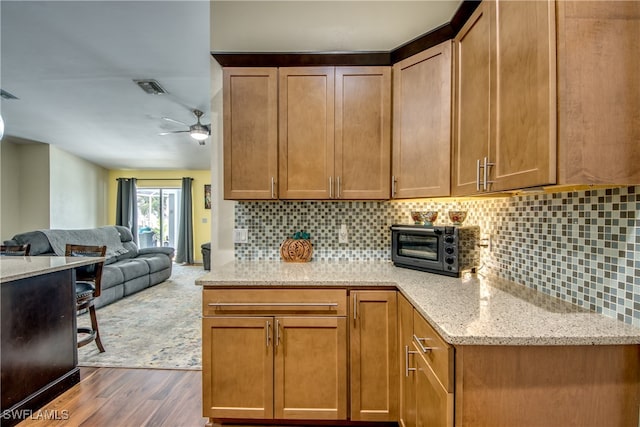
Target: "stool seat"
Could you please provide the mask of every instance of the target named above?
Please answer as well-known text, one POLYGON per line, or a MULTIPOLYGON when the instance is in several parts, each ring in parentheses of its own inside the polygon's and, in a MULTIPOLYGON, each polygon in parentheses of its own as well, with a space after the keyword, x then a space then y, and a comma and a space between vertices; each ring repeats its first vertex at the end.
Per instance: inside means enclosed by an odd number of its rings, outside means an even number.
POLYGON ((75 290, 76 292, 76 300, 81 300, 85 298, 93 296, 95 292, 95 287, 92 283, 86 282, 76 282, 75 290))

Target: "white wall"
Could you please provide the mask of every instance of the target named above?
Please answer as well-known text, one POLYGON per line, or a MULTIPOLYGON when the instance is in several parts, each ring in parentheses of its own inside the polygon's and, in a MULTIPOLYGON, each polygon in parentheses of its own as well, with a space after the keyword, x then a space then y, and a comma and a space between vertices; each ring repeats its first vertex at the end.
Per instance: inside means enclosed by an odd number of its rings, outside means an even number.
POLYGON ((108 180, 108 171, 103 168, 50 145, 7 137, 1 141, 0 200, 0 239, 7 240, 19 233, 38 229, 57 228, 90 228, 107 224, 108 180))
POLYGON ((234 259, 234 252, 233 235, 235 208, 236 202, 224 200, 223 169, 223 103, 222 80, 222 68, 212 57, 211 62, 211 122, 212 126, 210 142, 212 146, 212 167, 212 199, 211 222, 212 228, 211 251, 212 265, 220 265, 234 259))
POLYGON ((63 229, 91 228, 106 225, 107 221, 108 187, 108 170, 64 151, 54 146, 50 146, 50 228, 63 229))

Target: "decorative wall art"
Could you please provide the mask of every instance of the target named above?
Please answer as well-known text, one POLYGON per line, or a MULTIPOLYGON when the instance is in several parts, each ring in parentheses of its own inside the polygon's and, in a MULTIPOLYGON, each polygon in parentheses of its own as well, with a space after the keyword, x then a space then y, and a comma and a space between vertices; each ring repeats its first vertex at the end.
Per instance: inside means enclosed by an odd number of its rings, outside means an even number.
POLYGON ((211 185, 209 184, 205 184, 204 187, 204 201, 205 209, 211 209, 211 185))

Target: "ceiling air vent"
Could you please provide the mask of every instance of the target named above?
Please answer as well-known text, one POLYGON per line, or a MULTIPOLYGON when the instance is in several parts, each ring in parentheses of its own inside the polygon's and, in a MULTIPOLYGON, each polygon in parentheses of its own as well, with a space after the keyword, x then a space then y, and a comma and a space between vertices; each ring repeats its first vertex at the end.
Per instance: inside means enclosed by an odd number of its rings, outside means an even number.
POLYGON ((0 97, 3 99, 9 100, 13 100, 18 99, 17 97, 10 93, 4 90, 0 89, 0 97))
POLYGON ((145 92, 148 94, 158 95, 161 94, 166 94, 167 92, 156 80, 150 79, 145 79, 141 80, 137 79, 132 80, 145 92))

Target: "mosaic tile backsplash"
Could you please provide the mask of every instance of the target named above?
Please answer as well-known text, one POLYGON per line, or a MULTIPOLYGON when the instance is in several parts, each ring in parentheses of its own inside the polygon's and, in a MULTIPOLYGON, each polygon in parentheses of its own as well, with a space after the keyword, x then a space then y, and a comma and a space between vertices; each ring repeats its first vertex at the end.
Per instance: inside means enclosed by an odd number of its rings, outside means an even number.
POLYGON ((410 212, 414 210, 437 210, 439 214, 436 225, 449 225, 448 210, 465 210, 469 212, 464 225, 480 225, 483 238, 490 239, 491 247, 481 249, 482 268, 491 273, 577 305, 640 327, 640 186, 629 187, 484 199, 431 201, 365 202, 348 201, 342 202, 238 202, 235 213, 235 227, 249 229, 249 244, 235 244, 236 259, 279 260, 279 244, 296 231, 304 230, 310 233, 314 249, 312 260, 390 260, 390 225, 398 223, 412 223, 410 212), (343 223, 348 228, 348 244, 338 244, 338 231, 343 223))

